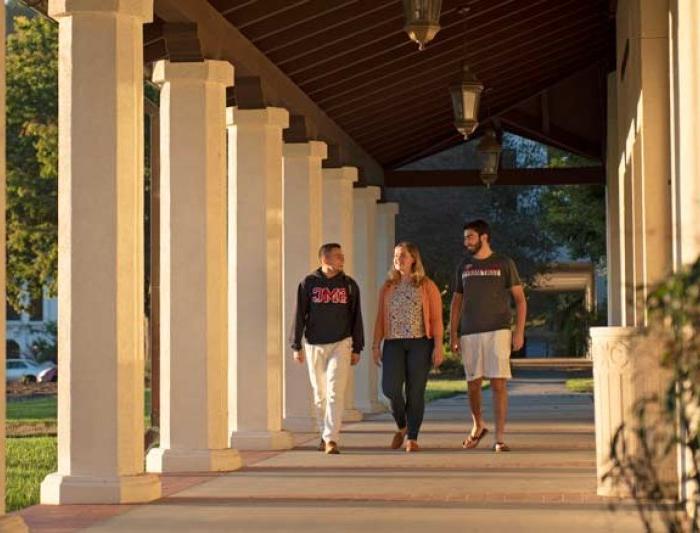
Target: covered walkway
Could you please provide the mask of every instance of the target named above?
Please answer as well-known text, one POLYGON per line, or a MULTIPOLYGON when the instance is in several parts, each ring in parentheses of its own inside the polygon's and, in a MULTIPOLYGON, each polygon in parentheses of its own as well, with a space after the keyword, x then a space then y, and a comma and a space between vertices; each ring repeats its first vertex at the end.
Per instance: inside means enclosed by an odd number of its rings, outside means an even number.
MULTIPOLYGON (((90 531, 365 531, 427 531, 433 528, 478 531, 638 531, 641 525, 631 507, 611 513, 605 501, 596 496, 593 404, 591 395, 566 393, 562 378, 547 372, 523 372, 512 384, 511 420, 508 439, 514 450, 510 453, 497 454, 491 451, 489 435, 478 449, 466 452, 458 447, 468 425, 465 395, 430 403, 421 440, 424 450, 414 455, 385 449, 393 427, 387 415, 376 415, 363 422, 348 424, 343 437, 343 454, 329 457, 314 450, 316 435, 299 434, 295 449, 282 452, 242 452, 245 466, 236 473, 162 477, 165 497, 151 504, 139 506, 38 506, 22 513, 27 525, 34 531, 55 531, 60 516, 60 529, 90 526, 90 531)), ((486 393, 486 412, 490 414, 490 393, 486 393)))

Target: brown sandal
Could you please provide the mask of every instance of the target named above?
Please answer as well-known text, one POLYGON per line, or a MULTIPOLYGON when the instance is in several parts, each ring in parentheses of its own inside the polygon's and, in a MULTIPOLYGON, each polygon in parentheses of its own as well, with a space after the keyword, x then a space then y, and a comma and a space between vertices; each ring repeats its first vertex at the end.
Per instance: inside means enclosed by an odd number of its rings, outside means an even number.
POLYGON ((403 445, 406 434, 406 430, 398 430, 394 435, 391 442, 390 447, 392 449, 399 449, 403 445))
POLYGON ((494 452, 507 452, 511 451, 510 447, 504 443, 502 442, 496 442, 493 447, 494 452))
POLYGON ((488 429, 484 427, 477 435, 469 435, 467 439, 462 442, 462 447, 465 449, 472 449, 478 446, 481 439, 488 433, 488 429))

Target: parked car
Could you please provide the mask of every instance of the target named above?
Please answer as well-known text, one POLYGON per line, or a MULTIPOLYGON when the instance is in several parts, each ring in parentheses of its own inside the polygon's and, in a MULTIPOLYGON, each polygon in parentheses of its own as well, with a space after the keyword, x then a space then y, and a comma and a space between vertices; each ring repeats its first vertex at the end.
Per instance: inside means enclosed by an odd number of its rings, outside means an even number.
POLYGON ((41 370, 37 376, 37 381, 42 383, 51 382, 57 382, 58 374, 57 366, 51 366, 41 370))
POLYGON ((29 383, 37 381, 37 377, 42 368, 32 361, 25 359, 6 359, 6 382, 18 382, 29 383))

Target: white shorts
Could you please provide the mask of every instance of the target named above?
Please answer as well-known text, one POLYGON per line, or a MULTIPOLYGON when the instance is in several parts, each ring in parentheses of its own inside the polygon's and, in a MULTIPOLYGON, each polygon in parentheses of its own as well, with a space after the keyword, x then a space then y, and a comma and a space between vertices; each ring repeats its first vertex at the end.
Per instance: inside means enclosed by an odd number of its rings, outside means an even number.
POLYGON ((483 378, 511 378, 510 359, 512 340, 511 330, 504 329, 460 336, 460 348, 467 381, 483 378))

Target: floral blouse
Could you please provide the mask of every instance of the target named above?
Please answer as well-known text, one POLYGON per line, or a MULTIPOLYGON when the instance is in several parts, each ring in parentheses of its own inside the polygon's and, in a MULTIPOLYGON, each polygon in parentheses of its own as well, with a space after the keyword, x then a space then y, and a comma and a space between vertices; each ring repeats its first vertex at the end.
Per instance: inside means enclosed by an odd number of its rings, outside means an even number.
POLYGON ((386 339, 394 339, 421 338, 426 335, 424 323, 421 294, 420 288, 413 285, 412 281, 400 281, 390 295, 388 304, 389 318, 389 329, 386 339))

